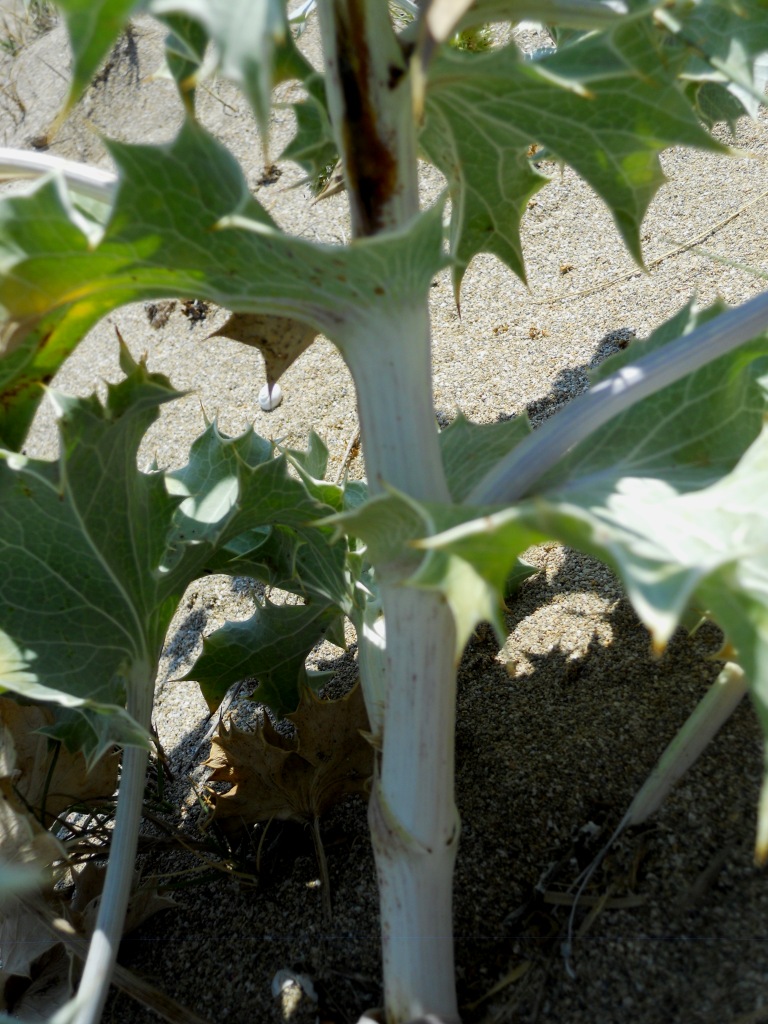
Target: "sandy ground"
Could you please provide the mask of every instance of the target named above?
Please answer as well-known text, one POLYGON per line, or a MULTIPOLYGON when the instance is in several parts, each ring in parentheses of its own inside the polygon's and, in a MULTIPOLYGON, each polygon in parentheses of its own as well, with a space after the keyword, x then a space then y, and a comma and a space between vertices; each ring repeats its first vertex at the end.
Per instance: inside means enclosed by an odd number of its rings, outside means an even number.
MULTIPOLYGON (((572 978, 566 972, 560 950, 570 908, 557 903, 594 850, 594 833, 614 827, 663 748, 717 674, 715 631, 676 637, 662 659, 651 659, 646 636, 609 571, 552 544, 532 554, 541 570, 509 605, 507 644, 500 653, 490 633, 478 632, 461 663, 457 734, 459 807, 463 821, 455 910, 459 988, 466 1021, 538 1021, 550 1024, 737 1024, 768 1019, 767 879, 752 864, 756 797, 761 769, 759 736, 753 714, 746 702, 649 826, 623 838, 592 882, 590 896, 610 898, 575 942, 572 978)), ((696 291, 701 301, 741 301, 761 289, 753 274, 712 260, 704 251, 767 270, 768 200, 765 170, 768 136, 765 120, 739 128, 741 155, 727 161, 676 150, 664 155, 665 184, 647 217, 643 238, 649 274, 640 274, 624 252, 608 215, 571 171, 555 172, 523 220, 530 290, 490 258, 477 258, 466 277, 459 319, 445 276, 433 291, 436 411, 445 423, 458 412, 484 423, 528 409, 537 418, 585 388, 587 367, 628 337, 646 335, 696 291)), ((246 852, 241 876, 213 870, 199 886, 201 857, 178 852, 146 855, 141 870, 187 886, 174 892, 178 907, 155 918, 123 944, 124 964, 212 1022, 239 1024, 285 1019, 270 983, 280 968, 304 972, 313 982, 320 1002, 304 1001, 292 1019, 345 1023, 381 1000, 376 892, 363 803, 352 799, 324 821, 334 914, 331 924, 324 920, 311 839, 298 828, 273 828, 263 840, 260 875, 246 852)), ((55 386, 82 395, 118 376, 115 325, 135 352, 192 394, 170 408, 148 438, 142 456, 168 466, 182 465, 190 442, 202 429, 201 404, 231 434, 254 422, 258 432, 302 444, 313 425, 329 445, 334 473, 357 427, 352 381, 332 346, 321 339, 282 380, 286 400, 269 415, 256 402, 263 378, 260 355, 209 335, 225 314, 211 307, 200 320, 177 302, 163 324, 142 305, 121 309, 94 330, 60 374, 55 386)), ((67 52, 60 25, 40 34, 6 2, 0 22, 19 44, 4 48, 0 68, 0 144, 28 148, 49 143, 51 152, 106 165, 99 132, 133 142, 171 138, 180 116, 172 85, 157 78, 159 35, 148 22, 137 21, 73 115, 52 140, 44 137, 66 89, 67 52)), ((171 633, 159 683, 155 724, 174 771, 169 819, 196 836, 197 802, 192 784, 202 786, 210 720, 195 682, 178 682, 206 632, 250 612, 248 587, 219 579, 190 589, 171 633)), ((267 183, 256 129, 237 91, 217 81, 202 98, 202 118, 237 154, 259 199, 286 228, 310 238, 341 242, 348 232, 344 196, 313 205, 296 168, 281 166, 281 177, 267 183)), ((30 453, 53 456, 56 442, 50 414, 43 410, 28 444, 30 453)), ((105 1019, 134 1024, 157 1018, 123 996, 116 996, 105 1019)), ((317 657, 352 675, 355 655, 328 648, 317 657)), ((290 111, 274 114, 273 152, 291 135, 290 111)), ((440 188, 435 174, 425 173, 426 196, 440 188)), ((252 709, 235 703, 236 720, 248 720, 252 709)), ((313 28, 304 37, 310 53, 317 52, 313 28)))

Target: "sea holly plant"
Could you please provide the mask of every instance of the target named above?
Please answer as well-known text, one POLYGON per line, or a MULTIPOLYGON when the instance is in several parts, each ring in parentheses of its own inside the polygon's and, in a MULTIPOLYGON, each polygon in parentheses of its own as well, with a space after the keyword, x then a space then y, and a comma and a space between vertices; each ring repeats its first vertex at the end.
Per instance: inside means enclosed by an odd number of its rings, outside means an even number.
MULTIPOLYGON (((119 936, 136 845, 154 677, 168 625, 187 584, 210 571, 249 575, 297 596, 284 611, 265 603, 250 621, 211 638, 196 670, 211 707, 239 676, 261 676, 255 695, 280 715, 293 712, 310 684, 303 656, 346 615, 357 629, 361 681, 375 755, 368 814, 380 888, 385 1018, 395 1024, 428 1016, 457 1022, 450 893, 460 827, 453 796, 455 687, 458 658, 476 623, 488 619, 501 634, 501 606, 529 545, 554 538, 603 559, 616 570, 658 650, 693 613, 713 616, 726 633, 728 700, 714 692, 628 820, 639 820, 748 687, 768 736, 768 566, 766 547, 768 294, 733 309, 688 305, 647 339, 602 364, 589 391, 533 432, 524 418, 485 426, 460 419, 439 434, 432 407, 429 289, 436 272, 449 267, 458 303, 465 271, 477 253, 491 253, 525 278, 520 223, 530 197, 548 181, 532 161, 534 146, 576 169, 606 203, 630 252, 641 263, 640 224, 663 178, 658 154, 674 144, 728 153, 706 127, 754 109, 763 93, 755 68, 768 50, 768 13, 762 0, 548 0, 428 0, 395 20, 386 0, 317 0, 324 65, 317 71, 299 53, 282 0, 233 3, 216 0, 59 0, 73 49, 72 105, 132 15, 148 11, 168 26, 168 66, 184 102, 185 120, 173 142, 157 146, 108 143, 116 176, 38 154, 0 153, 5 172, 45 175, 29 193, 0 202, 0 550, 0 688, 58 708, 56 735, 94 760, 114 743, 124 747, 115 838, 101 909, 78 994, 55 1018, 85 1024, 99 1020, 119 936), (314 435, 306 451, 280 450, 251 431, 231 439, 210 423, 180 472, 137 468, 138 443, 174 389, 122 350, 123 383, 111 386, 105 402, 52 395, 60 415, 60 457, 52 464, 20 453, 46 385, 91 326, 112 309, 130 301, 193 294, 233 313, 222 333, 263 349, 270 383, 322 332, 336 344, 355 381, 368 485, 326 483, 326 452, 314 435), (340 160, 352 225, 349 245, 325 246, 286 234, 251 194, 235 158, 195 119, 195 89, 212 68, 238 82, 266 138, 273 86, 292 78, 304 83, 295 136, 283 155, 318 181, 340 160), (525 60, 512 40, 475 53, 460 44, 479 27, 531 17, 552 25, 553 46, 525 60), (431 161, 446 176, 447 196, 422 209, 418 157, 431 161)), ((768 796, 763 796, 757 858, 768 855, 768 796)))

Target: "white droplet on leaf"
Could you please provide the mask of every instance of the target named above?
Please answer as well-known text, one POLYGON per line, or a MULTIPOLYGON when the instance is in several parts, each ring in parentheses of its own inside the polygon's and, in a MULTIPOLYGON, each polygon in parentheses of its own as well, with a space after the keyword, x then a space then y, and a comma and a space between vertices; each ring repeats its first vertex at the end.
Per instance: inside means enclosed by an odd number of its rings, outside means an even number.
POLYGON ((273 410, 279 406, 282 401, 282 391, 279 384, 273 384, 270 390, 269 384, 265 384, 259 393, 258 399, 261 409, 268 412, 273 410))

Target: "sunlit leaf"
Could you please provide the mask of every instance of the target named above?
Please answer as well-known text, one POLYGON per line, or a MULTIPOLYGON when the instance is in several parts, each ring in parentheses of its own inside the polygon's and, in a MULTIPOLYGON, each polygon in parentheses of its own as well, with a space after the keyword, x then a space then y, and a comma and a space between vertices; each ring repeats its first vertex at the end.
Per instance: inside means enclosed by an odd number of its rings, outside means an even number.
POLYGON ((428 157, 447 175, 452 198, 451 245, 455 257, 454 284, 457 293, 467 265, 478 252, 492 252, 524 279, 519 226, 529 198, 546 183, 528 156, 531 143, 543 144, 554 157, 571 165, 605 201, 631 254, 641 263, 640 226, 649 204, 664 180, 658 154, 670 145, 687 145, 722 151, 723 147, 703 130, 676 77, 685 59, 685 50, 668 49, 648 22, 634 18, 604 33, 588 33, 564 49, 534 60, 523 60, 514 46, 476 55, 447 50, 436 57, 431 66, 426 103, 426 123, 420 139, 428 157))
POLYGON ((283 234, 251 196, 240 167, 228 151, 189 119, 173 142, 161 147, 109 144, 121 174, 113 211, 101 241, 96 245, 86 234, 60 183, 49 180, 28 196, 3 200, 0 205, 0 301, 6 319, 0 374, 0 437, 7 446, 20 447, 46 383, 90 327, 113 307, 140 299, 196 295, 240 313, 288 317, 321 331, 341 345, 360 345, 361 323, 390 323, 394 306, 423 293, 444 261, 441 251, 441 210, 436 206, 401 232, 340 247, 318 245, 283 234))

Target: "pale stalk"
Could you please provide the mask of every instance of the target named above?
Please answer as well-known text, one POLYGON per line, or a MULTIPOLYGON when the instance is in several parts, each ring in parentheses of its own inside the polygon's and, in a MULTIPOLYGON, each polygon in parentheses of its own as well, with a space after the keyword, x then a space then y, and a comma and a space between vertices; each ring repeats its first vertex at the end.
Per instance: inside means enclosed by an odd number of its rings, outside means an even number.
POLYGON ((642 824, 659 809, 669 792, 707 747, 719 730, 732 715, 747 692, 748 686, 743 670, 734 662, 727 662, 715 681, 663 753, 647 780, 635 796, 618 830, 642 824))
MULTIPOLYGON (((384 657, 385 698, 381 761, 368 810, 380 892, 386 1020, 395 1024, 433 1013, 445 1021, 457 1021, 452 920, 452 887, 460 823, 454 801, 454 735, 455 731, 456 637, 452 614, 441 595, 409 587, 398 580, 409 572, 405 564, 378 566, 386 626, 384 657)), ((402 310, 390 333, 380 322, 370 344, 349 352, 348 359, 357 389, 367 471, 374 493, 388 483, 421 500, 449 500, 440 457, 437 430, 432 410, 426 301, 422 310, 402 310)), ((366 689, 365 662, 360 665, 367 702, 372 688, 366 689)))
POLYGON ((117 180, 116 175, 111 172, 79 163, 47 153, 34 153, 22 150, 5 148, 0 147, 0 181, 28 178, 36 178, 47 173, 57 171, 62 174, 69 187, 74 191, 105 203, 110 202, 113 198, 117 180))
MULTIPOLYGON (((452 919, 452 883, 459 827, 454 801, 455 657, 456 638, 452 617, 441 595, 413 590, 401 582, 408 574, 408 555, 400 565, 376 565, 386 624, 382 753, 368 809, 380 891, 386 1021, 399 1024, 428 1013, 457 1022, 452 919)), ((383 0, 326 0, 319 4, 330 110, 345 171, 354 237, 365 237, 404 226, 419 210, 416 146, 409 69, 383 0)), ((420 500, 449 501, 433 410, 428 297, 424 294, 410 304, 393 308, 376 322, 361 322, 357 336, 344 338, 343 353, 355 381, 367 475, 372 494, 380 493, 388 485, 420 500)), ((381 696, 381 676, 377 667, 369 684, 362 678, 367 701, 381 696)), ((381 665, 379 651, 371 661, 381 665)))
POLYGON ((455 989, 452 906, 453 877, 459 834, 459 820, 454 801, 455 635, 452 615, 440 596, 403 587, 384 587, 387 612, 388 692, 381 763, 369 804, 369 820, 378 874, 382 935, 385 1011, 387 1021, 395 1024, 432 1014, 447 1022, 459 1020, 455 989))
POLYGON ((579 898, 612 847, 625 830, 642 824, 659 809, 673 787, 704 751, 722 726, 727 722, 747 692, 748 686, 742 669, 733 662, 727 662, 715 681, 664 751, 644 784, 635 796, 628 810, 604 846, 579 878, 572 905, 566 940, 563 946, 566 959, 566 969, 573 977, 573 972, 570 966, 571 942, 579 898))
MULTIPOLYGON (((95 929, 90 941, 87 958, 75 998, 52 1018, 51 1024, 98 1024, 107 998, 118 949, 122 936, 134 872, 146 777, 148 751, 143 748, 127 747, 124 751, 114 830, 111 838, 109 858, 95 929)), ((150 671, 147 663, 137 663, 132 671, 132 683, 129 687, 128 711, 141 726, 149 728, 153 694, 150 671)))

